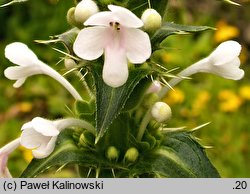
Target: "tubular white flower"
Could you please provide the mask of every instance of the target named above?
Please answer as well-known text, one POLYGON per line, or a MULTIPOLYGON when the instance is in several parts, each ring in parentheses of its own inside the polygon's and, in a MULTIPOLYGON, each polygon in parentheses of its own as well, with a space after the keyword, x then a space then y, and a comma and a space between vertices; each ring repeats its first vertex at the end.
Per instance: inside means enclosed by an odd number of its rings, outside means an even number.
POLYGON ((22 146, 26 147, 28 149, 32 149, 32 153, 35 158, 44 158, 50 155, 53 151, 54 150, 56 141, 58 136, 61 131, 69 127, 81 127, 91 131, 91 132, 95 133, 93 126, 88 123, 85 121, 77 119, 71 118, 64 119, 52 121, 39 117, 35 117, 32 121, 24 124, 21 129, 22 131, 20 142, 22 146))
POLYGON ((29 76, 40 74, 44 74, 49 76, 53 78, 63 85, 72 95, 76 100, 82 100, 81 96, 78 93, 68 81, 57 72, 53 69, 38 59, 36 55, 24 44, 19 42, 15 42, 6 46, 5 51, 5 57, 18 66, 10 67, 7 68, 4 72, 4 74, 8 79, 13 80, 17 80, 13 86, 17 88, 21 86, 29 76))
POLYGON ((113 5, 109 5, 108 7, 110 11, 99 12, 90 17, 84 24, 91 27, 85 28, 80 31, 73 46, 73 49, 76 54, 83 59, 88 60, 93 60, 99 58, 104 52, 105 60, 103 70, 103 79, 106 84, 112 87, 118 87, 123 85, 127 81, 128 75, 128 71, 127 60, 136 64, 145 62, 151 56, 151 46, 149 36, 144 32, 137 28, 143 27, 143 22, 135 15, 130 11, 122 7, 113 5))
POLYGON ((82 23, 82 24, 92 15, 98 12, 99 10, 95 2, 91 0, 82 0, 82 1, 78 3, 75 9, 74 15, 76 22, 82 23))
MULTIPOLYGON (((200 72, 211 73, 222 77, 227 79, 238 80, 242 79, 244 75, 244 70, 243 70, 239 68, 240 64, 240 60, 239 57, 241 50, 241 46, 238 42, 230 40, 222 43, 207 57, 197 62, 180 72, 177 77, 170 80, 169 85, 172 87, 179 83, 184 78, 182 77, 187 77, 196 73, 200 72)), ((170 87, 165 87, 158 93, 160 98, 161 98, 168 92, 169 88, 170 87)))
POLYGON ((7 163, 10 152, 11 154, 20 144, 20 138, 17 138, 0 149, 0 178, 12 178, 12 177, 7 166, 7 163))

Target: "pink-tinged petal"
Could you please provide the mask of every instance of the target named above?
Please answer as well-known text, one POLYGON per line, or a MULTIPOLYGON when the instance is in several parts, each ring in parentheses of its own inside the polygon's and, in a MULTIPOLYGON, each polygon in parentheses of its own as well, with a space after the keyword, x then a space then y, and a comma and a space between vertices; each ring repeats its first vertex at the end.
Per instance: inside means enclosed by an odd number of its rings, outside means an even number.
POLYGON ((85 26, 104 26, 108 27, 110 26, 110 22, 114 21, 114 19, 116 19, 113 13, 109 11, 102 11, 104 12, 99 12, 89 17, 84 23, 85 26))
POLYGON ((39 61, 37 57, 25 44, 19 42, 15 42, 6 46, 5 51, 5 57, 11 61, 13 63, 22 66, 34 65, 35 64, 39 61))
POLYGON ((46 143, 52 138, 50 137, 43 136, 41 133, 39 133, 33 129, 27 129, 23 130, 23 131, 21 135, 21 142, 20 140, 21 145, 28 149, 33 149, 37 148, 42 144, 45 142, 46 143))
POLYGON ((41 145, 41 146, 34 150, 32 150, 32 153, 34 157, 39 159, 44 158, 50 155, 53 151, 55 147, 56 139, 57 141, 57 135, 56 137, 52 137, 48 143, 44 144, 41 145))
POLYGON ((76 55, 77 55, 81 58, 87 60, 93 60, 98 58, 103 54, 105 45, 106 45, 110 38, 110 36, 106 27, 90 27, 84 29, 80 31, 74 43, 73 48, 74 51, 76 55))
POLYGON ((123 48, 113 47, 109 47, 105 49, 105 60, 103 70, 103 79, 106 84, 112 87, 117 87, 121 86, 127 81, 128 75, 128 69, 126 56, 125 51, 123 48))
POLYGON ((7 166, 8 158, 8 154, 0 154, 0 178, 12 178, 12 177, 7 166))
POLYGON ((56 136, 60 133, 59 132, 56 127, 53 123, 52 121, 47 120, 40 117, 37 117, 35 118, 31 121, 34 129, 35 130, 45 136, 56 136))
POLYGON ((131 63, 142 63, 146 61, 151 55, 151 45, 150 40, 148 34, 138 29, 134 29, 130 28, 132 29, 124 29, 124 42, 126 50, 127 57, 131 63))
POLYGON ((118 6, 113 5, 109 5, 108 7, 112 12, 118 19, 117 23, 118 22, 123 26, 131 28, 139 28, 143 26, 143 22, 133 13, 129 10, 125 8, 118 6))
POLYGON ((222 43, 210 54, 209 58, 212 63, 217 66, 222 65, 231 61, 236 57, 238 57, 241 51, 241 46, 238 42, 234 41, 227 41, 222 43))

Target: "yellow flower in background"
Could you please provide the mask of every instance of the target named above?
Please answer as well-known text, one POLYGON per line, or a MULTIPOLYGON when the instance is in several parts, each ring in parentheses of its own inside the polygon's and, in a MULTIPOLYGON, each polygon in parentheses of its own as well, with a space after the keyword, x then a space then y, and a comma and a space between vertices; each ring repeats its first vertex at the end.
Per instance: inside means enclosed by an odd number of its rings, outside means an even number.
POLYGON ((165 102, 171 106, 171 105, 180 104, 184 101, 185 97, 184 92, 178 88, 174 88, 174 90, 169 91, 169 92, 163 100, 165 102))
POLYGON ((239 94, 241 98, 246 100, 250 100, 250 85, 245 85, 241 86, 239 90, 239 94))
POLYGON ((217 30, 215 33, 214 38, 215 42, 218 43, 234 38, 238 37, 240 32, 239 33, 239 29, 237 27, 230 25, 223 20, 222 20, 218 22, 216 26, 217 30))
POLYGON ((32 151, 29 149, 24 148, 26 147, 20 146, 19 149, 20 149, 25 160, 25 161, 29 163, 29 161, 30 163, 33 158, 32 151))
POLYGON ((209 92, 204 90, 205 91, 200 91, 197 96, 192 105, 192 109, 191 114, 193 116, 198 116, 203 110, 205 108, 211 97, 210 93, 209 92))
POLYGON ((233 92, 234 91, 228 90, 223 90, 218 94, 218 98, 220 102, 219 107, 220 111, 225 112, 236 112, 238 110, 242 103, 242 99, 233 92))

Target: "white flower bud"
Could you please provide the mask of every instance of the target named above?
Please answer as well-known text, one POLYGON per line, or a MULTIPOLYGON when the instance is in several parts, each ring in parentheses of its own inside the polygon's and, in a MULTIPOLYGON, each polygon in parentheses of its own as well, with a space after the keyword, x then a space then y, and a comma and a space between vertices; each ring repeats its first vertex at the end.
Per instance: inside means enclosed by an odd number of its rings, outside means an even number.
POLYGON ((148 9, 144 11, 141 17, 142 22, 143 20, 144 25, 144 29, 147 31, 152 31, 156 30, 161 27, 162 22, 162 18, 161 16, 156 10, 152 9, 148 9))
POLYGON ((151 112, 152 116, 156 121, 161 122, 167 121, 170 117, 171 119, 172 113, 171 108, 166 103, 162 102, 156 102, 153 106, 151 112))
POLYGON ((70 70, 71 69, 75 68, 77 65, 75 61, 73 59, 69 58, 65 58, 64 61, 65 68, 70 70))
POLYGON ((78 22, 83 24, 90 16, 98 12, 99 10, 96 3, 94 1, 90 0, 82 0, 82 1, 78 3, 75 9, 75 18, 76 22, 78 22))

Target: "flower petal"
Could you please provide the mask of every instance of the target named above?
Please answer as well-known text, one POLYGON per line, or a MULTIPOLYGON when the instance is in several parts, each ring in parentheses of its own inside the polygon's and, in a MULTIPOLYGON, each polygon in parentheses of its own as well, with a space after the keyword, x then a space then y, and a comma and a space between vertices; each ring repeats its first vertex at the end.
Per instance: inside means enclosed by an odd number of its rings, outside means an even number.
POLYGON ((0 149, 0 154, 9 154, 15 150, 20 144, 20 138, 18 138, 14 140, 9 143, 0 149))
POLYGON ((215 69, 216 73, 215 74, 219 75, 227 79, 238 80, 242 79, 244 75, 244 71, 243 70, 239 68, 240 62, 239 58, 237 57, 232 61, 223 65, 224 66, 213 66, 215 67, 219 67, 215 69))
POLYGON ((32 153, 34 157, 39 159, 44 158, 50 155, 53 151, 55 147, 56 139, 57 141, 57 136, 54 137, 53 136, 47 144, 43 144, 38 148, 34 150, 32 150, 32 153))
POLYGON ((112 12, 118 19, 118 22, 123 26, 131 28, 139 28, 143 26, 143 22, 133 13, 129 10, 125 8, 118 6, 112 5, 108 5, 108 7, 112 12))
POLYGON ((36 131, 33 129, 27 129, 23 130, 23 131, 21 135, 21 142, 20 140, 21 145, 27 148, 28 149, 34 149, 40 146, 41 144, 46 143, 50 140, 51 137, 44 136, 40 133, 36 131))
POLYGON ((151 45, 150 40, 148 34, 138 29, 134 29, 130 28, 131 29, 124 29, 124 35, 126 51, 127 57, 131 63, 142 63, 144 62, 150 57, 151 53, 151 45))
POLYGON ((84 23, 85 26, 93 25, 94 26, 104 26, 108 27, 110 26, 110 22, 114 20, 115 18, 114 14, 112 12, 108 11, 102 11, 104 12, 99 12, 89 17, 84 23))
POLYGON ((22 66, 26 66, 30 65, 35 64, 39 61, 36 55, 24 44, 20 42, 15 42, 6 46, 5 51, 5 57, 11 61, 13 63, 22 66))
POLYGON ((84 29, 80 31, 74 43, 73 47, 74 53, 83 59, 87 60, 91 60, 96 59, 99 57, 103 54, 105 45, 106 45, 110 38, 110 36, 108 32, 106 27, 90 27, 84 29))
POLYGON ((6 77, 11 80, 17 80, 23 78, 24 78, 37 74, 41 74, 42 72, 41 68, 39 67, 41 66, 37 66, 33 65, 31 66, 15 66, 9 67, 6 69, 5 69, 4 73, 5 77, 6 77))
POLYGON ((45 136, 56 136, 60 133, 59 132, 55 126, 52 121, 47 120, 40 117, 38 117, 34 118, 31 122, 32 122, 32 125, 34 129, 35 130, 45 136))
POLYGON ((105 49, 105 60, 103 70, 103 79, 106 84, 112 87, 117 87, 121 86, 127 81, 128 75, 128 70, 127 61, 124 49, 115 47, 109 47, 105 49))
POLYGON ((222 43, 210 54, 209 58, 212 63, 217 66, 222 65, 231 61, 236 57, 238 57, 241 51, 241 46, 238 42, 234 41, 227 41, 222 43))
POLYGON ((26 78, 21 78, 17 80, 13 85, 14 88, 18 88, 22 86, 26 80, 26 78))

